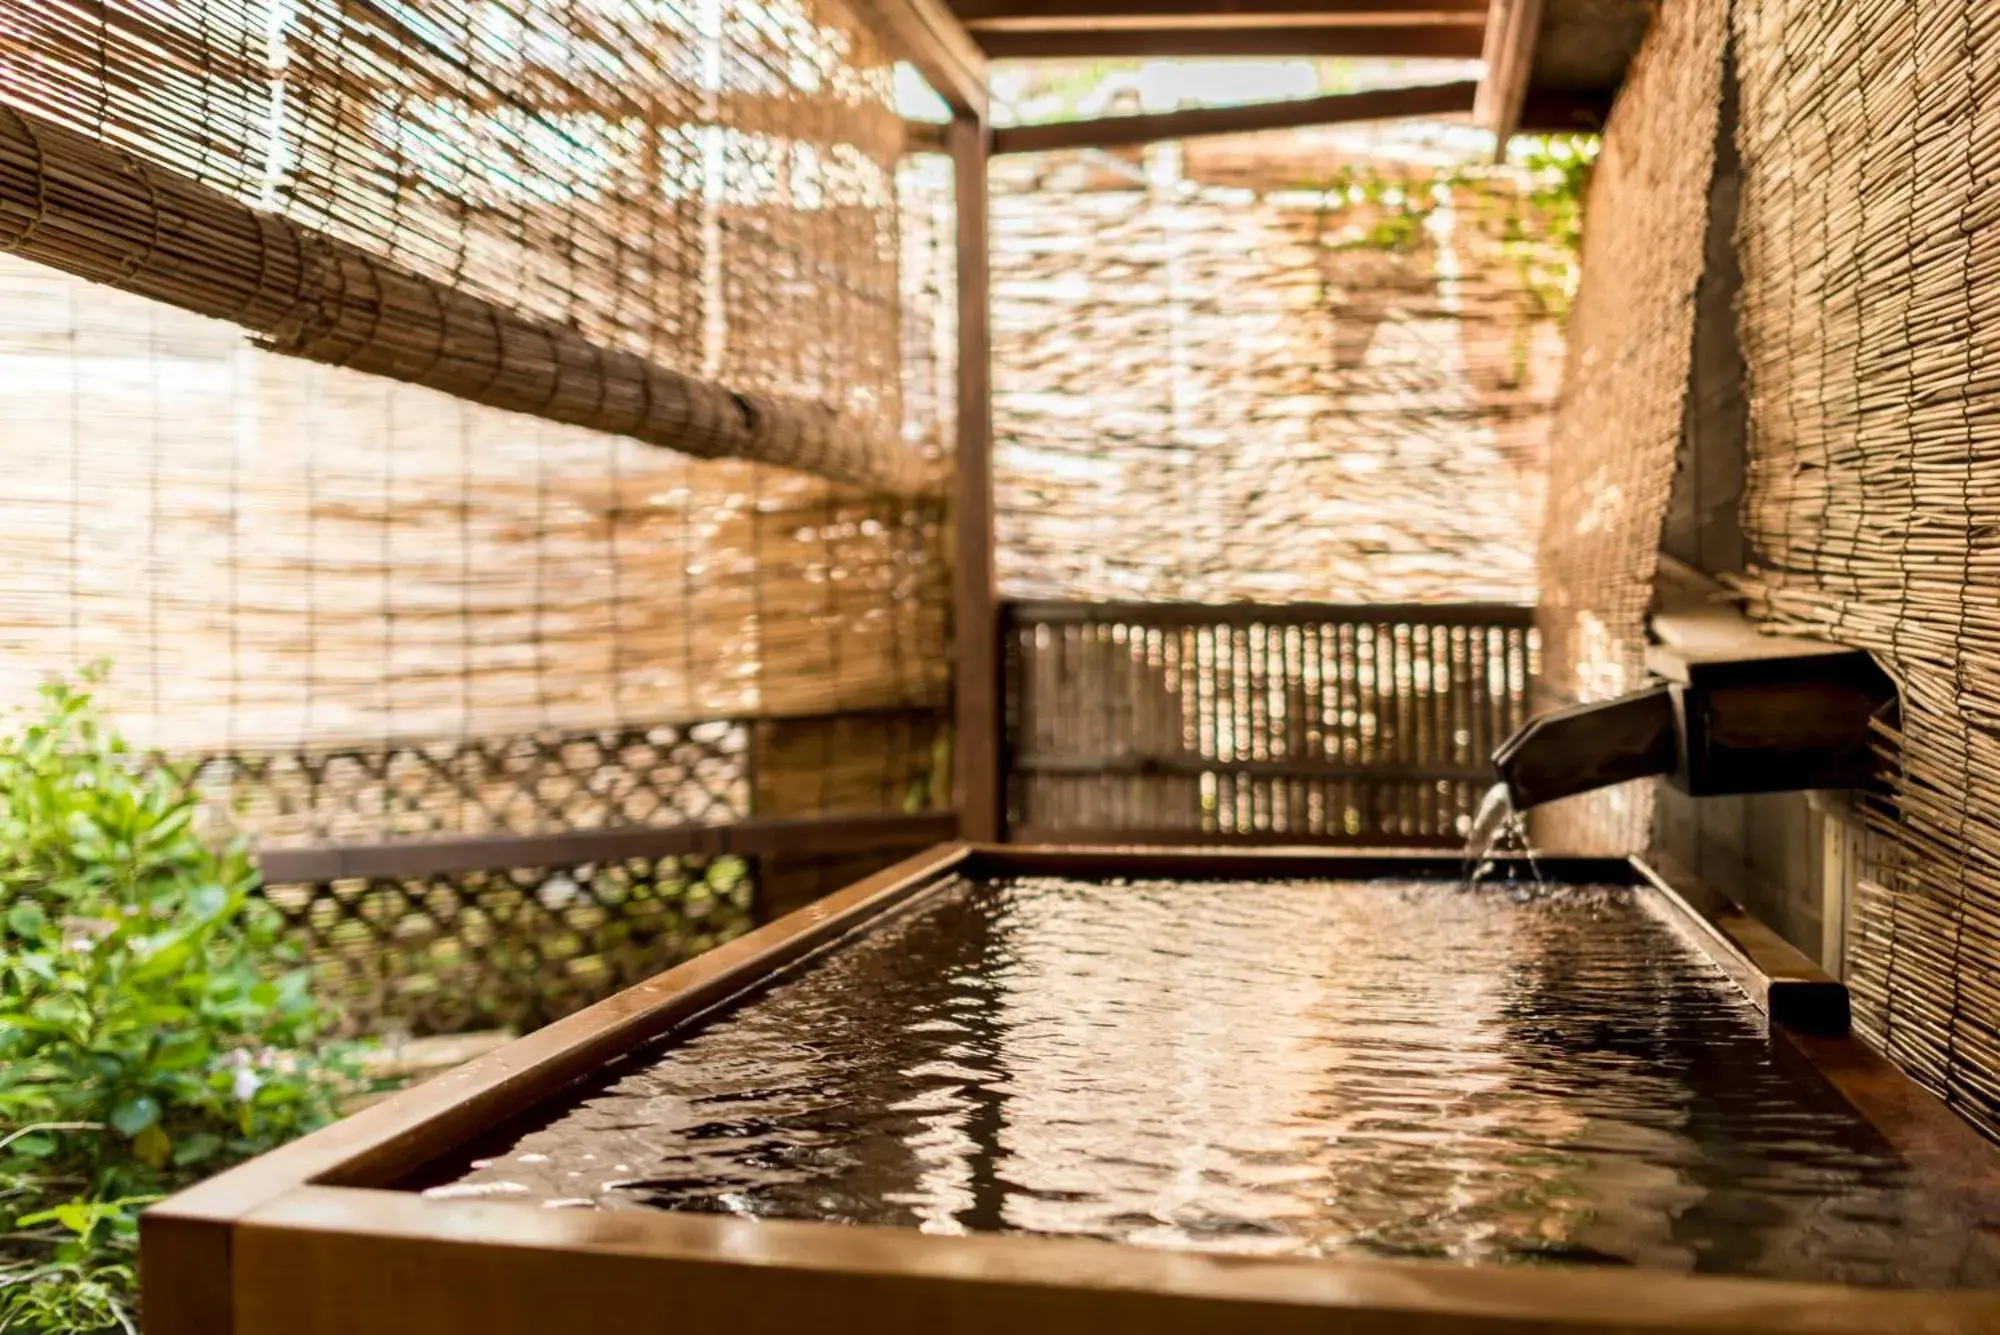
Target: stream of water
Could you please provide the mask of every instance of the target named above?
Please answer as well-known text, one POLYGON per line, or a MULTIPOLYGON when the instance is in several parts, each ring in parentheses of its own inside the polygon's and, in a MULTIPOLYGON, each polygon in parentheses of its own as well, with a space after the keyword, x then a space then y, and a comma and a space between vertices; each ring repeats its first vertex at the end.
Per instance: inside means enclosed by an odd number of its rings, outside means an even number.
MULTIPOLYGON (((1538 858, 1530 841, 1526 813, 1514 810, 1509 791, 1504 783, 1495 783, 1484 795, 1470 825, 1463 860, 1462 881, 1467 890, 1495 877, 1503 868, 1497 856, 1511 852, 1523 855, 1534 884, 1539 888, 1547 884, 1538 858)), ((1506 869, 1510 877, 1515 871, 1510 864, 1506 869)))
POLYGON ((1482 1263, 1626 1265, 1880 1285, 1944 1286, 2000 1283, 1976 1230, 1926 1193, 1894 1151, 1810 1069, 1767 1041, 1758 1012, 1624 888, 1514 886, 1511 893, 1440 883, 1089 883, 1027 878, 946 887, 783 984, 621 1072, 538 1127, 515 1133, 433 1192, 579 1209, 659 1209, 903 1226, 935 1233, 1006 1232, 1269 1255, 1427 1257, 1482 1263))

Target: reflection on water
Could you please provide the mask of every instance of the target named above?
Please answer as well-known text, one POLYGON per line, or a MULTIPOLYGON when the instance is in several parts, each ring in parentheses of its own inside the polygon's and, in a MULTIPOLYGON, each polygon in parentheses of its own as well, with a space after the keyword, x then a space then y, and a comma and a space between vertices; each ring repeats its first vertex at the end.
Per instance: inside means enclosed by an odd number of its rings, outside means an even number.
POLYGON ((941 1233, 998 1230, 1260 1254, 1440 1257, 1472 1262, 1619 1264, 1877 1284, 1985 1284, 1992 1280, 1971 1233, 1913 1188, 1904 1166, 1810 1070, 1776 1058, 1742 996, 1622 889, 1460 888, 1435 884, 1096 884, 1027 879, 951 888, 581 1102, 440 1193, 507 1196, 554 1205, 671 1209, 904 1225, 941 1233))

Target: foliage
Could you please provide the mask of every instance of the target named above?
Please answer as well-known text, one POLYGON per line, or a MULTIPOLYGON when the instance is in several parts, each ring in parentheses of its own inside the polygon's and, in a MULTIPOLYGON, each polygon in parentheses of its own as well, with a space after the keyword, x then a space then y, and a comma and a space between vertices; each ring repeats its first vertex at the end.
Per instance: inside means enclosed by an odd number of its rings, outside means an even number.
POLYGON ((1527 209, 1512 211, 1504 223, 1503 244, 1513 258, 1523 286, 1546 316, 1565 319, 1576 290, 1582 235, 1584 204, 1600 141, 1592 135, 1531 137, 1515 149, 1515 159, 1527 172, 1531 185, 1526 197, 1527 209))
POLYGON ((256 874, 243 847, 210 848, 193 829, 194 802, 162 769, 138 767, 92 697, 102 669, 43 689, 39 709, 0 731, 0 1231, 0 1330, 60 1334, 132 1328, 137 1215, 143 1205, 225 1165, 269 1149, 334 1117, 336 1098, 354 1070, 343 1048, 314 1048, 329 1019, 315 1005, 272 909, 253 895, 256 874))
POLYGON ((1447 198, 1455 179, 1451 173, 1438 173, 1433 180, 1404 180, 1345 165, 1324 178, 1306 183, 1306 188, 1319 192, 1325 212, 1342 215, 1346 223, 1335 248, 1403 254, 1414 252, 1424 244, 1431 220, 1447 198))

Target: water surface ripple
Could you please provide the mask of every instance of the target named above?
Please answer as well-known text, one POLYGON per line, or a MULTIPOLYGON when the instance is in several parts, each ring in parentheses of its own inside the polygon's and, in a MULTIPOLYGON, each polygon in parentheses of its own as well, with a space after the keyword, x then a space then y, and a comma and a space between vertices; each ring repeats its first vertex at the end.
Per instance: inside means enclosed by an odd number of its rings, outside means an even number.
POLYGON ((1626 1265, 1884 1285, 1947 1286, 1996 1282, 1976 1234, 1916 1187, 1905 1164, 1809 1069, 1768 1046, 1760 1018, 1728 981, 1622 888, 1474 889, 1432 883, 1091 883, 1025 878, 950 888, 616 1079, 438 1194, 513 1197, 558 1206, 665 1209, 902 1225, 937 1233, 1004 1231, 1255 1254, 1449 1258, 1464 1262, 1626 1265))

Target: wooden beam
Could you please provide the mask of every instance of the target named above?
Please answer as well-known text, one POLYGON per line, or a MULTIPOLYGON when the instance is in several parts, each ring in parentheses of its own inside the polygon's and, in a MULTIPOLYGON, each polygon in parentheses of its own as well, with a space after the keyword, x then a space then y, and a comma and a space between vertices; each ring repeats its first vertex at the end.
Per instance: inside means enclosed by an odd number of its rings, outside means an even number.
POLYGON ((1285 603, 1161 603, 1022 600, 1006 604, 1008 619, 1015 626, 1047 625, 1054 626, 1122 625, 1143 627, 1278 626, 1335 623, 1525 629, 1535 625, 1535 607, 1506 603, 1372 604, 1291 602, 1285 603))
POLYGON ((690 855, 700 856, 837 853, 926 845, 950 839, 956 821, 951 811, 781 818, 748 818, 728 824, 605 828, 540 835, 498 834, 461 837, 410 839, 265 850, 259 856, 259 872, 267 884, 317 884, 340 880, 437 876, 470 871, 559 866, 690 855))
POLYGON ((1543 0, 1493 0, 1484 35, 1482 54, 1486 67, 1474 120, 1482 128, 1492 131, 1496 138, 1496 156, 1504 159, 1509 139, 1519 129, 1533 69, 1534 55, 1542 18, 1543 0))
POLYGON ((987 111, 985 55, 944 0, 850 0, 857 15, 894 52, 910 62, 957 115, 985 122, 987 111))
POLYGON ((903 124, 903 153, 946 153, 950 151, 948 123, 937 123, 904 119, 903 124))
POLYGON ((959 119, 950 129, 956 179, 958 338, 957 400, 958 428, 954 472, 955 802, 960 814, 960 838, 978 841, 998 840, 1004 823, 1000 737, 1002 723, 999 618, 995 576, 991 398, 987 170, 991 136, 983 120, 959 119))
POLYGON ((1091 147, 1096 148, 1319 125, 1470 113, 1479 84, 1463 81, 1231 107, 1203 108, 1148 115, 1130 115, 1002 128, 993 132, 994 155, 1091 147))
POLYGON ((1368 26, 1254 26, 1219 28, 1093 26, 1052 31, 982 31, 978 38, 987 55, 995 59, 1065 58, 1334 57, 1474 59, 1482 53, 1482 37, 1478 28, 1462 24, 1393 24, 1368 26))
POLYGON ((1277 17, 1313 18, 1360 15, 1418 15, 1441 14, 1485 16, 1489 0, 952 0, 951 8, 968 28, 1023 21, 1080 19, 1091 20, 1118 19, 1158 20, 1219 18, 1242 24, 1259 24, 1277 17))
POLYGON ((1294 29, 1461 26, 1484 29, 1484 9, 1476 11, 1432 11, 1386 12, 1375 10, 1293 13, 1248 16, 1223 12, 1161 16, 1142 15, 1097 17, 1070 15, 1048 17, 1000 18, 975 21, 967 26, 977 39, 998 32, 1115 31, 1120 30, 1227 31, 1248 27, 1294 29))

